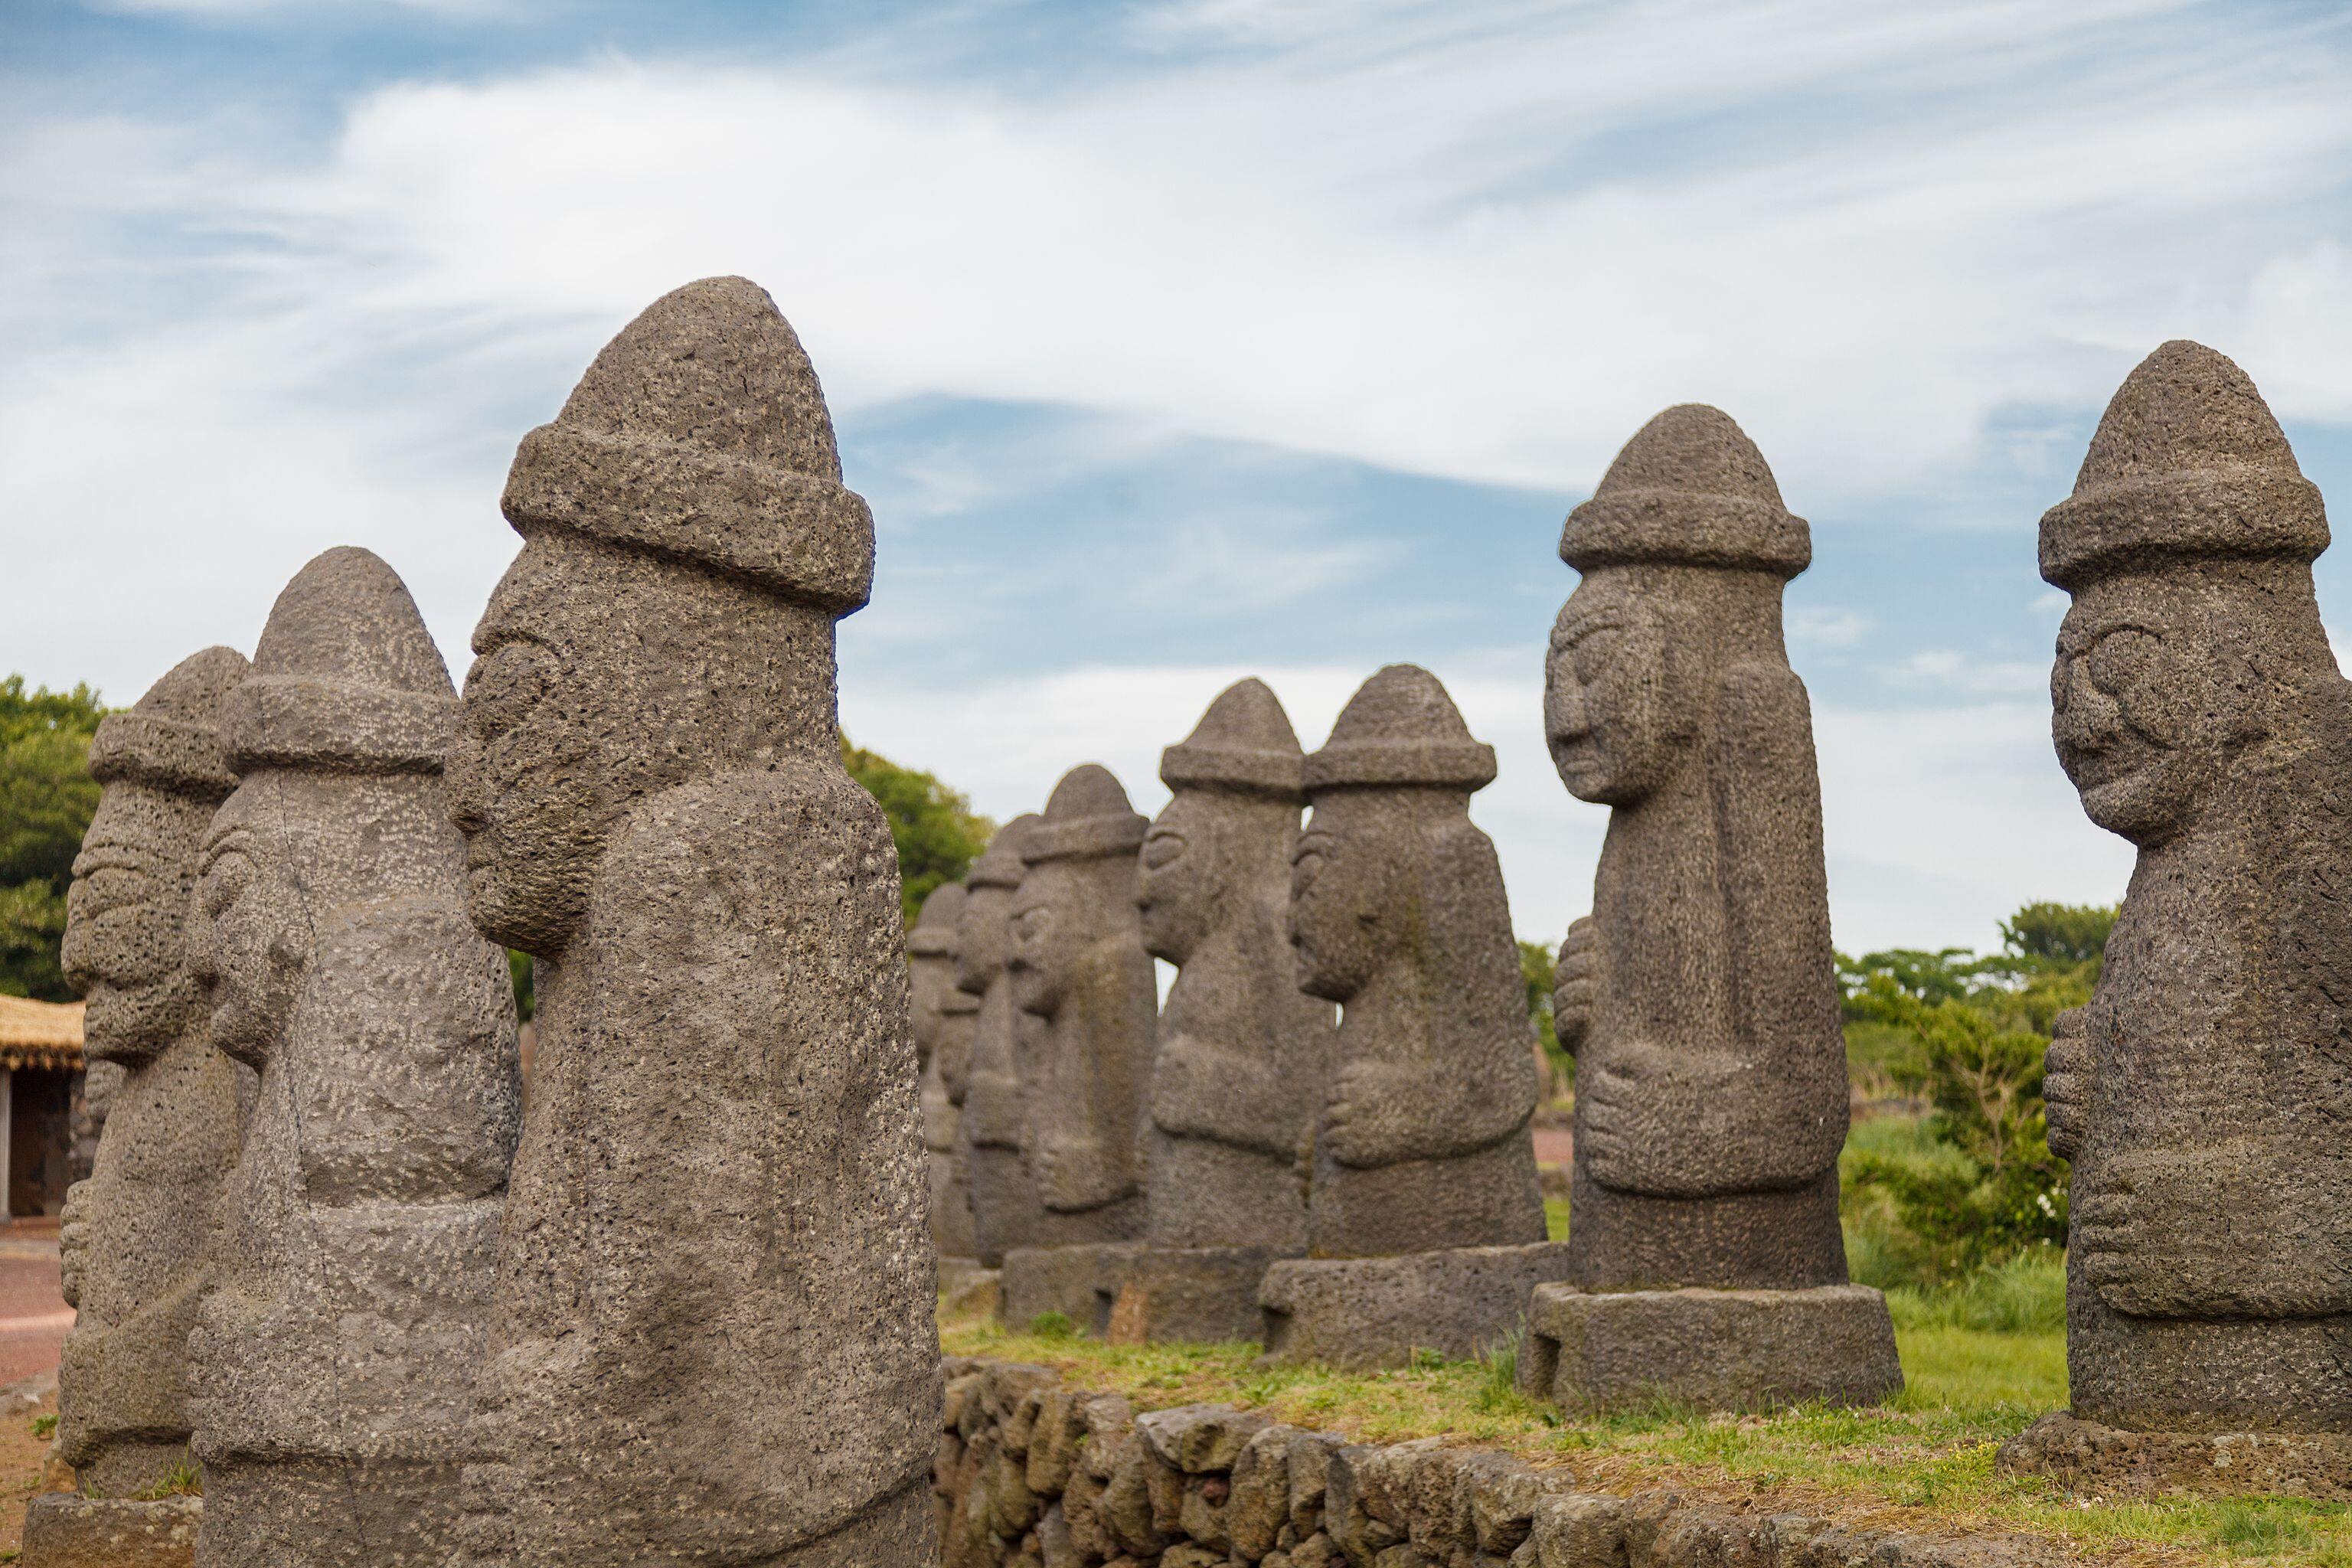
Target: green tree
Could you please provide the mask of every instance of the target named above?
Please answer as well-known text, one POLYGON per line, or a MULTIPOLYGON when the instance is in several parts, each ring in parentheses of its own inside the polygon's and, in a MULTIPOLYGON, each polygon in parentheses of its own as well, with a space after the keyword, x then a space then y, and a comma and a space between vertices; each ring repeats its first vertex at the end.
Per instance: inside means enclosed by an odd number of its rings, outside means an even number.
POLYGON ((905 767, 874 752, 854 746, 845 735, 840 742, 843 762, 854 779, 880 803, 888 820, 901 867, 903 915, 910 925, 924 899, 939 886, 960 879, 984 848, 996 825, 971 811, 969 799, 929 773, 905 767))
POLYGON ((2102 960, 2105 944, 2120 911, 2118 906, 2068 906, 2049 901, 2026 905, 2001 926, 2006 951, 2018 958, 2054 965, 2095 965, 2102 960))
POLYGON ((1949 1277, 2040 1244, 2063 1244, 2066 1227, 2066 1164, 2048 1149, 2042 1090, 2044 1055, 2056 1014, 2089 1001, 2117 910, 2042 902, 2025 906, 2002 925, 2003 949, 1979 959, 1964 949, 1897 950, 1839 961, 1851 1039, 1859 1027, 1875 1025, 1903 1039, 1909 1048, 1887 1059, 1888 1075, 1931 1107, 1926 1128, 1943 1157, 1920 1162, 1859 1152, 1847 1164, 1848 1187, 1880 1191, 1918 1247, 1913 1267, 1949 1277))
POLYGON ((1542 1047, 1554 1069, 1555 1081, 1563 1085, 1573 1082, 1575 1062, 1559 1043, 1553 1018, 1556 950, 1551 945, 1520 940, 1517 943, 1522 976, 1526 987, 1528 1008, 1542 1047))
POLYGON ((86 753, 96 727, 108 710, 86 684, 63 693, 27 688, 20 674, 0 679, 0 993, 54 1001, 72 999, 58 963, 72 863, 96 808, 99 788, 87 773, 86 753))

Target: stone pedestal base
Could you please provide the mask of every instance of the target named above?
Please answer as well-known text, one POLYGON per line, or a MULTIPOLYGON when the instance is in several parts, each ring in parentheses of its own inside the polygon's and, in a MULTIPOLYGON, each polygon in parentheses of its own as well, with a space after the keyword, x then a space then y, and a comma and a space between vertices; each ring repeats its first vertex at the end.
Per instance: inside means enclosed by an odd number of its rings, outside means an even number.
POLYGON ((973 1258, 942 1256, 939 1261, 939 1305, 941 1315, 953 1318, 974 1317, 996 1318, 1000 1305, 1000 1271, 985 1268, 973 1258))
POLYGON ((1277 1260, 1300 1257, 1299 1250, 1267 1247, 1191 1248, 1145 1247, 1104 1262, 1096 1283, 1101 1336, 1112 1343, 1255 1342, 1263 1334, 1263 1315, 1257 1300, 1266 1268, 1277 1260))
POLYGON ((1059 1313, 1080 1331, 1100 1337, 1108 1326, 1108 1301, 1097 1297, 1097 1282, 1105 1269, 1140 1249, 1140 1243, 1120 1242, 1007 1250, 1001 1273, 1001 1319, 1013 1332, 1026 1331, 1037 1318, 1048 1312, 1059 1313))
POLYGON ((2352 1501, 2352 1435, 2242 1432, 2221 1434, 2127 1431, 2060 1414, 2048 1415, 2000 1447, 1995 1463, 1999 1473, 2046 1475, 2069 1489, 2111 1499, 2119 1497, 2281 1495, 2336 1501, 2352 1501))
POLYGON ((203 1507, 200 1497, 175 1497, 152 1501, 88 1498, 73 1491, 35 1496, 28 1506, 24 1525, 22 1563, 28 1568, 192 1568, 203 1507))
POLYGON ((1283 1260, 1269 1267, 1259 1292, 1268 1362, 1367 1367, 1408 1365, 1418 1352, 1431 1352, 1454 1360, 1468 1359, 1505 1345, 1519 1331, 1534 1286, 1565 1277, 1570 1265, 1566 1242, 1465 1248, 1382 1258, 1283 1260))
POLYGON ((1555 1401, 1573 1413, 1591 1413, 1664 1402, 1724 1411, 1758 1410, 1811 1400, 1843 1405, 1876 1404, 1901 1391, 1903 1381, 1889 1310, 1879 1291, 1853 1284, 1791 1290, 1668 1290, 1589 1293, 1556 1283, 1533 1290, 1518 1363, 1519 1387, 1532 1396, 1555 1401))

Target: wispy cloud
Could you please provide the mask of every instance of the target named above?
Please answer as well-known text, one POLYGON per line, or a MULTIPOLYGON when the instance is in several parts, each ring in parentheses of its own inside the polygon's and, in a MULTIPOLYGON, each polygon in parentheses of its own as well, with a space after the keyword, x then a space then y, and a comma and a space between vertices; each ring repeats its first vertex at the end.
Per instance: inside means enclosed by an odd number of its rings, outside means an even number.
MULTIPOLYGON (((1551 780, 1535 722, 1539 625, 1571 580, 1548 552, 1560 509, 1659 406, 1704 399, 1741 419, 1807 516, 1994 525, 2015 552, 2124 370, 2163 337, 2200 336, 2238 356, 2289 419, 2352 421, 2352 16, 2265 0, 1604 1, 1568 7, 1515 0, 1180 0, 1089 14, 1083 56, 1006 63, 1006 1, 913 16, 896 7, 826 48, 717 47, 681 20, 674 44, 593 54, 523 26, 491 57, 318 89, 327 112, 122 94, 101 110, 68 78, 0 102, 0 500, 28 580, 1 666, 100 679, 122 699, 201 640, 248 641, 278 583, 329 543, 370 543, 402 569, 453 654, 513 546, 494 505, 514 437, 550 415, 594 348, 654 295, 698 275, 742 271, 770 287, 808 342, 883 526, 882 597, 846 634, 845 712, 861 737, 971 784, 992 810, 1020 810, 1083 755, 1143 776, 1223 680, 1261 665, 1318 733, 1367 668, 1338 663, 1375 639, 1437 666, 1507 766, 1478 808, 1504 846, 1524 930, 1549 931, 1581 907, 1601 822, 1551 780), (1433 584, 1475 489, 1527 507, 1526 569, 1433 584), (1370 474, 1420 507, 1412 551, 1348 510, 1370 474), (1084 651, 1023 659, 1082 602, 1119 623, 1084 651), (885 652, 940 647, 926 672, 885 652)), ((2036 736, 2046 667, 1959 626, 1909 625, 1853 573, 1823 591, 1881 612, 1804 606, 1790 637, 1853 683, 1821 716, 1841 941, 1979 940, 2019 898, 2100 893, 2116 858, 2073 805, 2036 736)), ((114 8, 236 26, 272 68, 315 69, 289 37, 347 11, 311 0, 109 0, 114 8)), ((529 22, 534 11, 483 0, 368 0, 367 15, 529 22)))
POLYGON ((1855 610, 1805 606, 1791 609, 1786 615, 1786 635, 1791 643, 1822 648, 1842 649, 1856 646, 1874 628, 1876 622, 1871 616, 1855 610))

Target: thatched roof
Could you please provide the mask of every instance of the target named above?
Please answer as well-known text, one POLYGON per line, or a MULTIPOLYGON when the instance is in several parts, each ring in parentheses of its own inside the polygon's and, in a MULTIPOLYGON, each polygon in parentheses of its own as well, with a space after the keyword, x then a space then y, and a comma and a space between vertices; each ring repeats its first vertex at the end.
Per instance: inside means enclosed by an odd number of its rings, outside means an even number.
POLYGON ((0 994, 0 1068, 13 1069, 26 1068, 75 1070, 82 1068, 84 1003, 55 1004, 0 994))

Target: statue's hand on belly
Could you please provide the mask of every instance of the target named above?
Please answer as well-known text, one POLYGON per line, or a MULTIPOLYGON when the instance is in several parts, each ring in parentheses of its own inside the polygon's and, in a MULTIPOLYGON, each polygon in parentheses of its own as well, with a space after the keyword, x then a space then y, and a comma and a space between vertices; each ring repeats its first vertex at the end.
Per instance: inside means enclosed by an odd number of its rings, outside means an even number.
POLYGON ((2112 1310, 2133 1316, 2288 1318, 2329 1315, 2352 1310, 2352 1268, 2347 1268, 2346 1204, 2352 1192, 2344 1158, 2315 1158, 2279 1139, 2246 1139, 2203 1149, 2156 1151, 2123 1156, 2106 1165, 2072 1211, 2069 1245, 2082 1253, 2083 1276, 2112 1310))

